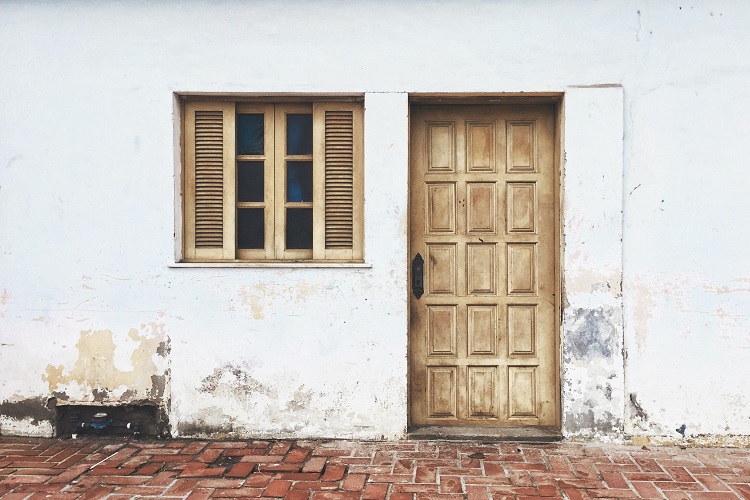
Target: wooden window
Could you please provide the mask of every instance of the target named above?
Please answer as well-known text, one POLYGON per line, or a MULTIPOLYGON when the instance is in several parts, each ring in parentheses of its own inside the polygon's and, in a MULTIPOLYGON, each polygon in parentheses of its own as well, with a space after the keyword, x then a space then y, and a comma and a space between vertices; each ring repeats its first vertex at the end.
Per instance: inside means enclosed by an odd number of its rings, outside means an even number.
POLYGON ((183 260, 187 262, 264 261, 320 261, 363 262, 363 109, 361 103, 351 102, 271 103, 209 101, 186 101, 183 110, 183 260))

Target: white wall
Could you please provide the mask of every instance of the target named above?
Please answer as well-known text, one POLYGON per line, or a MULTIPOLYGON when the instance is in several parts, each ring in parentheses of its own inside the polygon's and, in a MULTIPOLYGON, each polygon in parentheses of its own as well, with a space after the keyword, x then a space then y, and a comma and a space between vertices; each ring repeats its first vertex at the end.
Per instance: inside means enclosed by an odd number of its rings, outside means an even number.
POLYGON ((562 269, 563 289, 562 358, 563 431, 566 436, 605 439, 618 438, 622 433, 625 416, 625 381, 623 343, 622 255, 623 109, 623 89, 615 85, 588 87, 571 87, 566 89, 563 116, 565 162, 564 166, 562 219, 563 243, 562 269))
POLYGON ((577 86, 620 84, 620 109, 608 96, 604 123, 622 122, 622 163, 610 160, 614 147, 595 143, 565 164, 565 195, 587 194, 587 200, 564 200, 566 292, 570 294, 563 331, 564 431, 569 435, 675 435, 674 428, 685 422, 688 434, 750 434, 750 277, 747 260, 750 177, 746 167, 750 79, 750 8, 742 2, 619 1, 519 2, 197 2, 153 5, 140 2, 0 3, 0 400, 0 433, 50 434, 51 426, 40 406, 50 395, 73 400, 157 401, 166 407, 175 433, 190 434, 199 429, 237 435, 399 437, 406 426, 406 349, 407 95, 412 92, 566 91, 566 125, 586 124, 592 93, 577 86), (172 269, 174 220, 173 92, 366 92, 366 269, 172 269), (602 359, 609 383, 571 357, 568 341, 583 331, 613 338, 620 351, 602 359), (610 302, 608 327, 580 328, 593 313, 576 311, 610 302), (621 267, 613 267, 612 242, 622 233, 621 267), (594 179, 596 151, 602 151, 602 179, 594 179), (585 257, 600 277, 585 282, 585 257), (107 394, 92 394, 94 387, 108 387, 107 394), (607 241, 605 251, 591 241, 607 241))

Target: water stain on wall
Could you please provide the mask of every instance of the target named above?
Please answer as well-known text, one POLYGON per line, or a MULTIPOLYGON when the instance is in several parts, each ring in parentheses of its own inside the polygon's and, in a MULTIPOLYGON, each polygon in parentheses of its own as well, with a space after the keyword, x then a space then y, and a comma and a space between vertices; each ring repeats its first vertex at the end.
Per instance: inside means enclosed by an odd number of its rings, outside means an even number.
POLYGON ((209 424, 202 420, 197 421, 199 422, 180 422, 177 426, 177 430, 180 436, 188 436, 195 437, 206 436, 214 439, 218 439, 224 437, 233 437, 235 434, 235 430, 232 424, 228 423, 221 425, 217 425, 209 424))
POLYGON ((275 391, 253 378, 247 370, 241 366, 229 363, 214 369, 212 373, 206 377, 202 379, 201 383, 197 389, 201 392, 217 395, 224 395, 247 396, 251 394, 262 394, 268 396, 275 396, 275 391))
POLYGON ((237 437, 243 433, 241 427, 238 429, 235 424, 236 417, 225 412, 224 409, 218 406, 208 406, 200 411, 192 420, 188 421, 182 420, 178 422, 176 428, 179 436, 201 437, 215 439, 237 437))
POLYGON ((295 391, 291 400, 287 404, 286 409, 293 411, 302 411, 309 407, 313 403, 314 395, 312 391, 305 389, 304 384, 295 391))

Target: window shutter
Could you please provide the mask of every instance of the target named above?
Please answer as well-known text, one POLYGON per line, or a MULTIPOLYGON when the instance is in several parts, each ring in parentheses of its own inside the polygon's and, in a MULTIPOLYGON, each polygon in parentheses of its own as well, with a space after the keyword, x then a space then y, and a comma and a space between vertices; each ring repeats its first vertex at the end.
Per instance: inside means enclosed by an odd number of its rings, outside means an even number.
POLYGON ((360 103, 316 103, 313 110, 316 129, 314 159, 316 172, 315 226, 321 228, 315 232, 314 259, 341 260, 361 260, 363 256, 362 234, 363 220, 363 159, 362 108, 360 103))
POLYGON ((185 211, 184 231, 186 260, 234 259, 235 243, 234 216, 234 184, 235 120, 233 103, 194 102, 185 105, 185 174, 183 196, 185 211))

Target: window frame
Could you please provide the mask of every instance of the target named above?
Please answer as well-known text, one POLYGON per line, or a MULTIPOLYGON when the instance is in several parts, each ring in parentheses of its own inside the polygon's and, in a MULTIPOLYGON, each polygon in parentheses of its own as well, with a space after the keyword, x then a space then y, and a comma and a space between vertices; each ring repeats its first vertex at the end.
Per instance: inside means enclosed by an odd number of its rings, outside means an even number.
POLYGON ((267 98, 230 95, 194 96, 181 95, 179 124, 181 145, 180 164, 181 223, 178 229, 180 247, 179 262, 191 264, 208 263, 220 264, 327 263, 355 264, 364 262, 364 133, 364 107, 362 96, 271 96, 267 98), (196 176, 195 169, 196 149, 195 144, 196 130, 195 111, 221 111, 223 144, 222 167, 223 190, 222 205, 222 247, 202 248, 196 245, 196 176), (351 114, 351 214, 351 248, 326 248, 326 113, 344 111, 351 114), (242 113, 262 113, 264 117, 264 155, 238 155, 236 151, 236 116, 242 113), (285 249, 286 208, 303 205, 313 210, 313 249, 285 249), (286 155, 286 116, 290 113, 312 114, 313 126, 313 153, 304 157, 286 155), (313 161, 313 202, 286 202, 286 162, 292 160, 313 161), (237 212, 239 208, 264 208, 264 249, 237 249, 237 212), (264 161, 264 202, 237 202, 237 170, 239 161, 264 161))
POLYGON ((321 175, 316 170, 316 164, 314 156, 316 142, 314 137, 316 128, 316 121, 312 104, 274 104, 274 133, 275 137, 274 166, 274 180, 275 184, 274 201, 276 214, 274 232, 274 243, 276 256, 281 255, 280 261, 300 261, 313 259, 315 243, 315 234, 318 224, 315 224, 315 209, 316 201, 315 179, 321 175), (288 208, 313 208, 313 228, 312 235, 313 249, 287 249, 285 240, 287 227, 287 212, 288 208), (291 161, 309 161, 313 163, 313 202, 290 202, 286 200, 287 174, 286 164, 291 161), (313 125, 313 151, 308 155, 291 155, 286 151, 287 139, 287 121, 285 116, 290 114, 311 114, 313 125))

